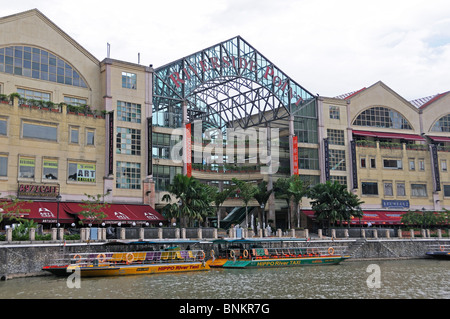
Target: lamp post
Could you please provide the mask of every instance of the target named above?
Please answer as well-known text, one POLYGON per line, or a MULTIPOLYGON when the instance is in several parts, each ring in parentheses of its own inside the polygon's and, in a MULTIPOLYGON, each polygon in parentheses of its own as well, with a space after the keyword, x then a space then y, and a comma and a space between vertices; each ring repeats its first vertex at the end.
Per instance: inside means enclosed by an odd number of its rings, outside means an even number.
POLYGON ((60 226, 59 221, 59 210, 60 202, 62 197, 59 193, 56 197, 57 203, 57 225, 56 223, 57 229, 57 239, 61 239, 59 234, 59 230, 60 226))

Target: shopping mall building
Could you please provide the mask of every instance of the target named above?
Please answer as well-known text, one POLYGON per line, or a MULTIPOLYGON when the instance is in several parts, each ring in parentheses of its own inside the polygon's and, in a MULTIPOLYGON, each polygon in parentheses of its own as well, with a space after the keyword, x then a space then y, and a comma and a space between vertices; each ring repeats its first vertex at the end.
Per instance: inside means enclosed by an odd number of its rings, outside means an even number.
MULTIPOLYGON (((335 97, 314 96, 239 36, 212 46, 160 67, 112 59, 108 49, 107 58, 99 60, 36 9, 0 18, 0 92, 3 100, 0 105, 0 197, 15 196, 33 201, 31 210, 25 216, 46 224, 71 223, 80 209, 78 205, 87 195, 99 195, 111 205, 106 222, 130 224, 161 223, 162 197, 175 174, 182 173, 223 189, 235 178, 257 183, 263 180, 271 187, 278 178, 296 174, 311 185, 331 180, 344 184, 363 201, 364 223, 398 225, 402 213, 412 210, 442 210, 450 206, 450 174, 446 166, 450 159, 450 92, 408 101, 380 81, 365 88, 349 88, 350 93, 335 97)), ((274 227, 286 229, 288 224, 286 203, 273 197, 263 209, 274 227)), ((239 197, 227 199, 221 211, 221 221, 243 205, 239 197)), ((302 201, 302 226, 307 226, 314 219, 307 198, 302 201)))

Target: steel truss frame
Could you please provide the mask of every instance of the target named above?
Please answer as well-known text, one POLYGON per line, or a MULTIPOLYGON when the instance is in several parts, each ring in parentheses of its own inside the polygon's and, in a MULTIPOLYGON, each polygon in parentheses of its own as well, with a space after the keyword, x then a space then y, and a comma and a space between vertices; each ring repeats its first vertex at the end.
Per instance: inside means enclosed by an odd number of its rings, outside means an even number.
POLYGON ((290 78, 239 36, 193 54, 156 69, 154 75, 153 112, 162 111, 179 113, 185 104, 187 108, 186 123, 201 119, 203 123, 203 129, 212 128, 219 128, 223 130, 229 127, 237 127, 246 128, 254 126, 285 126, 290 117, 315 100, 314 96, 290 78))

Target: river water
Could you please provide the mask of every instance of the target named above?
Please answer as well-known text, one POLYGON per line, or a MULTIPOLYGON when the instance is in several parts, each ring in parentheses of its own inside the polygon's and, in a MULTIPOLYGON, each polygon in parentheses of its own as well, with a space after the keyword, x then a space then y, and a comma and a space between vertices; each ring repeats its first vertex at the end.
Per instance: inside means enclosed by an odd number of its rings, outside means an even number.
POLYGON ((68 280, 64 277, 47 276, 11 279, 0 282, 0 299, 124 299, 249 299, 405 299, 450 299, 450 261, 441 261, 429 259, 415 259, 413 260, 357 261, 344 261, 339 265, 260 269, 213 269, 209 271, 190 273, 145 275, 139 276, 96 278, 81 278, 79 288, 73 287, 73 283, 68 285, 68 280))

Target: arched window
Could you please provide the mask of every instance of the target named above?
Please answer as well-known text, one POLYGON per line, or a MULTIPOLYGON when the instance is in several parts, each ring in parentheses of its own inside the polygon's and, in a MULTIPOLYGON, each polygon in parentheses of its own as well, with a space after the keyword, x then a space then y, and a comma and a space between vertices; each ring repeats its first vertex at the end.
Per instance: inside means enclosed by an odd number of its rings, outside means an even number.
POLYGON ((28 46, 10 46, 8 47, 0 48, 0 72, 23 76, 58 83, 80 87, 87 88, 87 86, 85 82, 78 72, 68 63, 59 57, 45 50, 28 46))
POLYGON ((411 130, 412 128, 408 121, 399 113, 391 109, 383 107, 373 107, 369 109, 364 111, 357 117, 353 123, 353 125, 374 127, 387 128, 400 129, 411 130))
POLYGON ((450 132, 450 114, 449 114, 440 118, 434 125, 431 130, 431 131, 438 132, 450 132))

